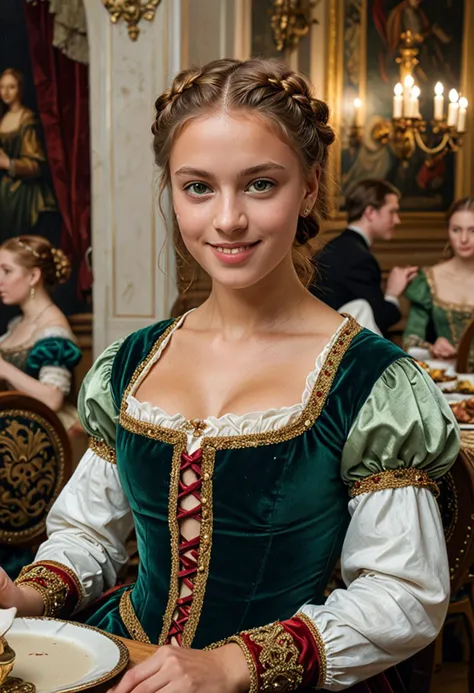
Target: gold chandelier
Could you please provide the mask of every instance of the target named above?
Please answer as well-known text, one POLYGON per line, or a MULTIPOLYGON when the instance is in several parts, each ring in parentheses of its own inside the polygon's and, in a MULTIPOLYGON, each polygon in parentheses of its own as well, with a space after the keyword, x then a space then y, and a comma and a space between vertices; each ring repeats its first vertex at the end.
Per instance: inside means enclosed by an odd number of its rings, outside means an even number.
MULTIPOLYGON (((449 93, 449 102, 447 113, 445 107, 444 87, 441 82, 436 83, 433 107, 433 116, 429 127, 420 112, 420 101, 421 89, 416 83, 414 72, 418 63, 419 47, 424 38, 407 30, 401 35, 400 54, 396 61, 400 66, 400 81, 394 88, 392 119, 381 122, 374 126, 371 133, 372 138, 383 145, 388 145, 395 156, 406 163, 419 148, 431 161, 441 158, 451 152, 457 152, 462 145, 463 137, 466 131, 468 103, 466 98, 462 96, 453 88, 449 93)), ((354 120, 350 135, 351 146, 360 145, 363 133, 362 110, 363 103, 359 98, 354 100, 354 120)))
POLYGON ((317 20, 312 18, 312 10, 319 5, 322 0, 273 0, 271 23, 274 41, 278 51, 291 51, 296 49, 301 39, 308 34, 311 24, 318 24, 317 20))

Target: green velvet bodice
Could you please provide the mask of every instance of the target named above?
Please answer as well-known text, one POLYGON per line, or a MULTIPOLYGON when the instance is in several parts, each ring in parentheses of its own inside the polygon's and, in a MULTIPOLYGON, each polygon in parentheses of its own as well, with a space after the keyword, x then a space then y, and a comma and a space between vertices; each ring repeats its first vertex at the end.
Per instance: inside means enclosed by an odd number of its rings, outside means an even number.
MULTIPOLYGON (((352 322, 352 333, 348 330, 330 354, 316 384, 309 404, 295 423, 266 434, 202 439, 203 509, 201 536, 208 535, 208 544, 201 543, 199 558, 200 571, 196 578, 190 615, 183 636, 184 644, 202 647, 238 631, 292 616, 305 602, 322 603, 324 590, 339 555, 348 524, 348 490, 341 478, 341 458, 351 427, 377 379, 389 365, 406 356, 397 347, 366 330, 359 331, 352 322)), ((180 458, 186 447, 185 433, 138 421, 127 414, 123 403, 115 440, 118 470, 134 516, 140 559, 139 576, 131 597, 137 618, 151 642, 164 642, 178 596, 177 559, 179 528, 176 517, 180 458)), ((161 323, 129 336, 114 359, 110 384, 117 412, 126 398, 129 385, 137 378, 137 364, 145 365, 169 323, 161 323)), ((96 620, 97 624, 112 630, 116 627, 96 620)))
MULTIPOLYGON (((426 268, 419 271, 417 277, 410 283, 405 292, 405 296, 412 302, 405 329, 404 338, 406 347, 423 345, 427 338, 428 327, 431 325, 435 338, 442 337, 446 338, 453 346, 457 348, 466 328, 474 316, 474 305, 455 304, 444 301, 438 296, 434 279, 432 268, 426 268)), ((474 347, 472 347, 469 359, 470 370, 474 369, 474 347)))

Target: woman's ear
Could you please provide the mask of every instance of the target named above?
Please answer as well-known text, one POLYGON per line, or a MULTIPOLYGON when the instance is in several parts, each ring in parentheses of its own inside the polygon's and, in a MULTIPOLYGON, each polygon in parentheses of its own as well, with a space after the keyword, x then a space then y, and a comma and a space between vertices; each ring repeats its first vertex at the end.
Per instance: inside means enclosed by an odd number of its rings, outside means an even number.
POLYGON ((318 196, 320 176, 321 174, 321 168, 318 166, 306 176, 306 191, 302 202, 301 211, 301 216, 307 216, 307 210, 312 210, 316 202, 318 196))
POLYGON ((37 286, 41 279, 41 272, 40 268, 36 267, 35 267, 31 270, 30 275, 30 286, 37 286))

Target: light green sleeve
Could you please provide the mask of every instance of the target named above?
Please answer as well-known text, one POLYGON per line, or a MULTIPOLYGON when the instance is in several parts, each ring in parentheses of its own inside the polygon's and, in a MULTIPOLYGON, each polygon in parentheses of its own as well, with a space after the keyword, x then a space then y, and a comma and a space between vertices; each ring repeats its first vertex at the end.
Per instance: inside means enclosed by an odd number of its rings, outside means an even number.
POLYGON ((116 427, 118 416, 113 402, 110 384, 111 373, 114 359, 124 339, 120 339, 109 346, 98 358, 84 379, 78 397, 78 410, 80 421, 89 435, 104 441, 110 447, 115 448, 116 427))
MULTIPOLYGON (((368 398, 361 409, 352 427, 343 450, 341 466, 341 474, 345 483, 352 487, 360 485, 361 480, 388 470, 400 470, 414 469, 427 474, 431 480, 442 476, 456 459, 460 448, 459 428, 451 411, 439 389, 434 383, 412 359, 402 358, 389 366, 376 382, 368 398)), ((409 479, 413 471, 406 474, 409 479)))

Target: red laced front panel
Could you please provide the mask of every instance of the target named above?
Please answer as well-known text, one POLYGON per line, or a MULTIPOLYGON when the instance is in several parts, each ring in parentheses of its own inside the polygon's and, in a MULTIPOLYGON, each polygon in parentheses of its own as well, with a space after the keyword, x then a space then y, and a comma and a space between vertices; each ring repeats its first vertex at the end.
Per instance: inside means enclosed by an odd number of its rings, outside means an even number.
POLYGON ((200 534, 189 537, 196 528, 196 522, 201 524, 201 515, 202 505, 201 498, 202 476, 202 450, 200 449, 190 455, 183 452, 180 463, 180 474, 177 517, 180 529, 179 550, 179 559, 180 565, 178 576, 180 583, 180 596, 177 601, 176 607, 166 642, 170 644, 173 640, 181 647, 183 630, 189 617, 189 613, 193 599, 194 581, 198 568, 200 541, 200 534))

